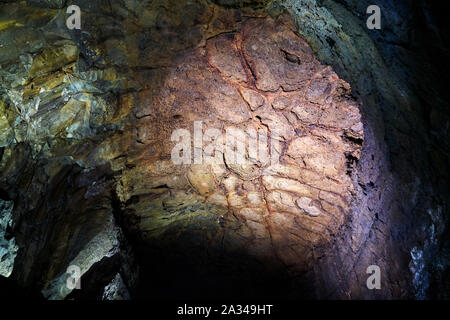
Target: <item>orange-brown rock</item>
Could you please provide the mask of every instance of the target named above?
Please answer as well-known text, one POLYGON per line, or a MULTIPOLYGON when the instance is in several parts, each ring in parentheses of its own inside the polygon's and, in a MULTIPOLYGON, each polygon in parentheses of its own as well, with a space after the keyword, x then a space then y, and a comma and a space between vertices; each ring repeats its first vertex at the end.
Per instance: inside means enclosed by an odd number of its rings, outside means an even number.
MULTIPOLYGON (((134 156, 127 157, 127 163, 132 169, 124 169, 116 191, 123 201, 136 197, 140 200, 125 204, 124 213, 139 217, 141 222, 135 229, 141 236, 141 240, 166 249, 176 242, 202 247, 213 255, 220 255, 222 251, 245 252, 259 261, 278 260, 294 274, 309 268, 315 247, 327 244, 337 232, 349 214, 349 206, 353 188, 349 173, 352 169, 352 161, 359 157, 363 135, 357 102, 349 96, 349 85, 338 78, 331 68, 320 64, 305 41, 293 32, 289 25, 271 18, 249 18, 235 23, 235 30, 208 38, 204 46, 177 57, 176 66, 157 74, 162 78, 157 90, 153 90, 150 82, 148 91, 142 91, 135 104, 139 142, 132 146, 134 156), (228 127, 259 130, 279 131, 279 163, 250 163, 239 165, 231 163, 225 154, 221 163, 193 163, 194 147, 191 151, 192 164, 175 165, 170 161, 171 151, 175 144, 171 139, 172 131, 182 128, 187 129, 194 140, 194 121, 202 121, 202 134, 214 127, 224 134, 228 127), (359 142, 354 144, 347 138, 348 134, 359 142)), ((276 152, 266 145, 266 153, 276 152)))
MULTIPOLYGON (((101 279, 103 288, 116 287, 135 289, 138 276, 144 296, 174 296, 172 289, 184 297, 190 294, 191 287, 205 285, 205 290, 230 293, 229 285, 239 285, 242 296, 257 296, 260 289, 273 296, 280 293, 271 286, 286 288, 285 283, 302 281, 317 268, 316 257, 319 248, 328 247, 349 217, 353 186, 350 176, 360 155, 364 136, 357 102, 350 96, 350 86, 336 75, 330 67, 320 64, 305 40, 297 34, 291 20, 283 15, 276 19, 263 12, 249 9, 266 6, 267 1, 218 1, 223 7, 206 1, 129 1, 111 3, 111 13, 96 3, 83 11, 83 33, 70 32, 58 26, 64 25, 63 16, 44 8, 23 6, 13 2, 6 5, 18 20, 0 26, 10 29, 4 41, 14 42, 13 35, 21 33, 32 42, 14 52, 9 48, 0 48, 2 88, 0 102, 1 184, 11 190, 13 200, 0 203, 9 220, 0 228, 2 235, 13 225, 15 238, 0 243, 9 250, 0 271, 15 278, 23 286, 36 288, 48 299, 61 299, 78 294, 65 287, 67 266, 80 265, 84 283, 101 279), (31 22, 41 27, 46 40, 31 41, 34 31, 31 22), (141 271, 138 275, 131 265, 133 260, 125 245, 130 242, 141 271), (188 154, 181 162, 174 161, 174 155, 188 154), (175 149, 184 137, 188 143, 175 149), (147 293, 146 285, 159 288, 147 293)), ((285 295, 294 296, 297 289, 308 290, 293 284, 285 295)), ((105 289, 99 295, 109 297, 118 294, 105 289)))

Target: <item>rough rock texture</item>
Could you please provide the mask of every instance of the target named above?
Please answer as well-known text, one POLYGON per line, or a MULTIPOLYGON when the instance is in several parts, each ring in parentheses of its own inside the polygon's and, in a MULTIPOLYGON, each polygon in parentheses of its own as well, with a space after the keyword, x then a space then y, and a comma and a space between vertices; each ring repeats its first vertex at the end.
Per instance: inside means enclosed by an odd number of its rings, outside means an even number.
MULTIPOLYGON (((358 298, 425 298, 432 269, 436 284, 445 277, 447 261, 441 244, 446 212, 446 184, 440 180, 433 186, 433 168, 442 168, 444 180, 448 177, 446 151, 439 150, 438 137, 444 137, 448 130, 433 131, 435 142, 430 144, 429 131, 423 127, 422 101, 426 86, 415 96, 415 88, 397 75, 408 74, 414 63, 395 69, 396 59, 383 44, 392 40, 395 31, 382 36, 368 35, 359 16, 364 7, 350 1, 202 1, 134 1, 0 1, 0 272, 33 295, 38 290, 46 299, 110 299, 195 297, 358 298), (172 133, 179 128, 191 133, 184 150, 198 156, 200 149, 194 135, 214 128, 223 134, 231 127, 248 133, 236 139, 254 138, 258 129, 276 139, 277 145, 262 144, 261 152, 279 159, 279 163, 260 161, 249 151, 243 154, 247 164, 235 163, 228 153, 219 154, 220 163, 174 164, 172 133), (67 30, 64 6, 75 3, 82 8, 82 30, 67 30), (382 291, 366 289, 366 267, 375 263, 382 268, 382 291), (77 265, 82 271, 81 290, 70 290, 65 286, 68 266, 77 265), (422 145, 431 146, 431 161, 423 157, 422 145), (193 123, 202 120, 201 128, 193 123)), ((438 129, 441 119, 431 111, 432 127, 438 129)))
MULTIPOLYGON (((113 188, 114 174, 111 164, 104 160, 110 153, 101 142, 118 130, 123 115, 115 113, 116 88, 122 87, 127 90, 127 86, 112 67, 99 68, 92 65, 93 54, 84 43, 79 32, 69 33, 65 25, 65 11, 42 9, 37 2, 31 7, 22 2, 1 3, 1 22, 0 73, 1 83, 1 182, 2 198, 13 203, 12 221, 7 240, 16 242, 19 248, 10 277, 29 292, 41 291, 47 299, 63 299, 72 291, 66 287, 67 268, 72 265, 78 266, 83 276, 82 282, 89 283, 84 277, 96 270, 95 280, 104 279, 106 285, 120 272, 126 284, 132 286, 137 275, 127 246, 115 216, 113 188)), ((104 292, 102 288, 94 297, 101 298, 104 292)), ((15 255, 15 250, 10 250, 9 256, 15 255)), ((2 217, 5 212, 2 205, 2 217)))
POLYGON ((382 30, 371 30, 366 29, 366 9, 373 1, 288 0, 274 3, 271 11, 275 16, 287 9, 295 19, 299 33, 305 37, 321 61, 331 65, 341 77, 350 83, 355 94, 363 101, 361 110, 365 132, 365 142, 355 182, 358 187, 352 222, 332 251, 326 251, 322 273, 329 275, 323 284, 334 294, 329 297, 368 298, 448 298, 448 201, 450 194, 448 189, 450 152, 448 148, 450 115, 448 90, 442 86, 448 82, 448 64, 439 62, 448 60, 448 26, 444 23, 446 10, 439 4, 426 1, 378 1, 382 15, 382 30), (369 264, 379 264, 384 275, 381 290, 370 291, 354 285, 353 279, 361 276, 369 264))
MULTIPOLYGON (((191 276, 204 277, 206 273, 219 271, 207 265, 212 261, 228 269, 236 268, 226 259, 245 259, 247 264, 266 264, 278 268, 290 278, 301 278, 304 273, 311 272, 315 260, 314 252, 317 247, 329 245, 341 226, 348 217, 353 187, 350 176, 354 164, 359 157, 363 139, 358 104, 351 98, 348 84, 338 78, 331 68, 320 65, 305 42, 292 32, 289 25, 267 18, 245 18, 235 24, 235 31, 210 37, 204 46, 179 56, 176 67, 153 71, 154 79, 163 79, 159 82, 151 81, 148 89, 139 93, 135 103, 139 106, 148 106, 148 111, 136 121, 136 137, 126 158, 126 166, 117 185, 117 192, 127 224, 139 238, 137 241, 144 251, 153 248, 172 255, 173 264, 178 265, 180 261, 205 261, 205 270, 191 276), (236 165, 224 154, 222 163, 210 164, 175 165, 170 158, 175 142, 168 143, 174 130, 182 127, 192 132, 194 120, 203 120, 203 134, 210 128, 217 128, 225 134, 226 129, 232 127, 272 133, 279 129, 280 149, 269 149, 268 144, 263 145, 265 154, 279 152, 279 164, 251 162, 236 165)), ((235 277, 251 277, 253 266, 244 271, 235 271, 235 277)), ((229 270, 219 282, 218 286, 234 274, 229 270)))
POLYGON ((12 218, 13 202, 9 201, 0 200, 0 275, 5 277, 9 277, 13 269, 14 263, 15 258, 17 253, 17 246, 14 239, 11 235, 12 218))

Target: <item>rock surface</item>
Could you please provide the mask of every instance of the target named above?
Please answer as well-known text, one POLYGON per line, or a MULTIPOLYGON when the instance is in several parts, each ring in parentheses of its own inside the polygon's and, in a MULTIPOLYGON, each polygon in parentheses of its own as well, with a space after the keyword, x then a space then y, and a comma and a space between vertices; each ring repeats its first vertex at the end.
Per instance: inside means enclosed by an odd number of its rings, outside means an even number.
MULTIPOLYGON (((314 57, 307 44, 294 33, 287 22, 258 17, 235 21, 235 31, 208 38, 204 47, 188 52, 177 59, 177 67, 164 69, 164 83, 158 84, 158 91, 153 89, 155 81, 150 81, 149 89, 140 93, 136 108, 147 108, 141 101, 148 101, 151 107, 145 116, 136 121, 138 135, 146 138, 133 143, 126 159, 128 169, 124 169, 118 183, 117 193, 123 204, 123 210, 142 246, 156 246, 163 250, 169 250, 180 245, 184 256, 199 259, 216 259, 226 267, 220 256, 240 254, 259 263, 279 263, 291 277, 298 277, 313 267, 315 247, 328 246, 348 216, 353 187, 350 174, 362 148, 363 134, 357 102, 349 96, 349 86, 328 67, 321 65, 314 57), (279 163, 273 164, 249 163, 241 165, 233 164, 226 154, 222 163, 176 166, 169 160, 174 143, 169 143, 172 132, 179 128, 193 129, 195 120, 203 120, 203 133, 210 128, 217 128, 224 132, 230 126, 248 130, 275 132, 280 129, 279 163), (277 101, 284 101, 288 104, 283 108, 272 108, 277 101), (194 249, 199 246, 208 253, 208 258, 194 249), (251 92, 253 98, 239 92, 251 92), (357 143, 350 141, 347 136, 352 136, 357 143)), ((266 143, 264 153, 274 153, 266 143)))
MULTIPOLYGON (((329 0, 320 5, 314 0, 266 1, 254 0, 180 1, 172 0, 146 1, 125 0, 111 1, 6 1, 0 6, 0 272, 31 292, 39 291, 48 299, 101 299, 218 297, 399 298, 410 297, 426 281, 426 253, 439 245, 436 237, 413 248, 413 243, 427 236, 427 231, 407 238, 404 234, 414 232, 416 221, 425 226, 431 218, 438 238, 442 231, 443 212, 435 202, 416 199, 417 188, 427 179, 414 173, 397 174, 390 169, 389 150, 400 144, 404 150, 409 145, 400 141, 409 125, 402 110, 398 111, 400 129, 391 143, 385 136, 383 118, 389 134, 397 111, 388 111, 387 105, 409 106, 415 116, 417 105, 403 96, 403 81, 395 82, 375 43, 359 25, 354 4, 347 7, 329 0), (236 147, 231 142, 215 146, 217 158, 211 159, 202 154, 217 133, 223 138, 240 131, 234 142, 246 145, 240 161, 226 150, 236 147), (379 263, 389 280, 378 293, 366 290, 366 266, 379 263), (82 30, 67 30, 64 5, 74 4, 82 8, 82 30), (183 133, 189 143, 177 151, 190 152, 182 165, 173 162, 174 132, 183 133), (81 291, 67 288, 67 267, 75 265, 81 269, 81 291), (417 219, 408 210, 419 203, 433 208, 417 219), (197 137, 200 133, 206 139, 200 147, 197 137), (254 139, 260 139, 254 150, 249 147, 254 139), (353 89, 334 72, 351 82, 353 89)), ((393 153, 393 165, 409 168, 407 158, 393 153)))
POLYGON ((448 26, 444 24, 446 11, 441 5, 422 1, 407 2, 383 1, 378 2, 382 16, 382 30, 367 30, 366 25, 366 8, 374 2, 346 0, 342 1, 291 0, 274 3, 271 9, 274 15, 283 13, 286 8, 294 18, 300 34, 304 36, 322 62, 331 65, 340 76, 351 84, 354 94, 361 98, 365 140, 355 179, 355 198, 352 221, 343 232, 345 236, 335 243, 335 248, 324 253, 322 272, 329 275, 325 281, 329 287, 326 291, 335 291, 330 297, 367 298, 412 298, 449 297, 444 274, 448 274, 448 241, 445 235, 448 231, 448 201, 450 194, 447 184, 450 153, 448 146, 449 132, 445 128, 450 120, 448 104, 450 98, 443 84, 448 82, 449 66, 440 62, 448 59, 448 26), (359 278, 370 264, 377 264, 386 276, 381 290, 369 290, 354 283, 352 279, 359 278), (409 264, 413 265, 418 251, 423 252, 421 263, 424 267, 410 271, 409 264), (434 286, 430 282, 433 277, 435 281, 434 286), (385 238, 396 239, 391 242, 385 238), (439 120, 433 116, 439 114, 439 120))

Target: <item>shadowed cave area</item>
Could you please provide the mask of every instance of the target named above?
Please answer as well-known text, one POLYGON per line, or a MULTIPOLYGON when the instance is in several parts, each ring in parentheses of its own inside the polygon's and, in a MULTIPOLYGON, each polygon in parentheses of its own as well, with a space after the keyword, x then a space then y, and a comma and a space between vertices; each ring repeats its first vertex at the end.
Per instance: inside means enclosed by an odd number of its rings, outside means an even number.
POLYGON ((448 210, 449 147, 448 68, 448 33, 444 8, 432 1, 299 0, 77 1, 52 0, 0 1, 0 291, 2 296, 52 300, 191 299, 448 299, 450 294, 448 210), (366 8, 374 3, 381 8, 381 29, 368 30, 366 8), (81 29, 71 29, 66 26, 70 4, 81 8, 81 29), (376 265, 381 272, 380 288, 367 288, 367 267, 376 265), (69 285, 71 267, 78 269, 80 289, 69 285))

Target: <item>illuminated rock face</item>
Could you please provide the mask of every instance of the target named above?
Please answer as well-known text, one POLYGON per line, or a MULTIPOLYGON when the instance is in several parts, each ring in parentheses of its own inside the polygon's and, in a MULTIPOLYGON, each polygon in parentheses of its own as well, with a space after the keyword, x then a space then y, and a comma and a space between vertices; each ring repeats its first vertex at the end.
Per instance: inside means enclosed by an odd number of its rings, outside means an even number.
POLYGON ((210 37, 203 46, 178 57, 176 67, 158 71, 149 80, 149 89, 136 95, 136 111, 142 114, 136 122, 136 138, 127 157, 126 166, 117 184, 117 193, 122 204, 127 226, 138 236, 141 247, 156 247, 165 252, 179 250, 174 261, 209 260, 219 259, 224 268, 233 267, 233 262, 224 263, 219 256, 245 255, 249 261, 282 265, 292 279, 312 270, 315 263, 314 248, 328 245, 349 216, 353 185, 350 177, 362 148, 363 130, 357 103, 350 95, 350 87, 335 74, 331 68, 320 64, 305 41, 294 33, 289 22, 282 19, 276 21, 268 18, 247 18, 235 23, 235 31, 210 37), (273 133, 278 132, 279 148, 271 148, 268 142, 263 153, 277 156, 278 163, 248 163, 244 165, 229 163, 227 156, 221 154, 222 163, 194 163, 195 147, 191 142, 194 138, 194 121, 202 121, 201 131, 204 136, 209 128, 217 128, 225 135, 226 128, 238 128, 245 132, 250 130, 273 133), (178 141, 171 141, 171 134, 178 129, 186 129, 189 133, 189 164, 173 164, 172 151, 178 141), (198 253, 200 247, 207 255, 198 253))
POLYGON ((432 16, 446 11, 433 4, 382 1, 383 31, 366 30, 366 8, 373 3, 368 0, 212 0, 119 0, 115 1, 9 0, 0 4, 0 282, 12 283, 50 299, 76 298, 115 299, 132 297, 155 298, 195 297, 332 298, 377 298, 448 297, 448 179, 448 117, 445 63, 448 59, 445 32, 439 33, 439 20, 432 16), (219 165, 197 161, 209 147, 208 133, 224 133, 231 128, 240 130, 239 143, 261 134, 262 148, 244 149, 243 156, 249 164, 234 163, 232 154, 218 152, 219 165), (76 3, 81 8, 82 30, 67 30, 65 6, 76 3), (366 288, 367 266, 378 265, 382 271, 380 291, 366 288), (80 266, 82 289, 73 291, 66 286, 68 266, 80 266), (176 164, 172 160, 182 149, 192 164, 176 164), (363 102, 358 106, 346 84, 332 70, 351 83, 352 90, 363 102), (364 138, 362 132, 358 109, 364 118, 364 138))
MULTIPOLYGON (((2 87, 0 103, 1 188, 14 211, 8 221, 8 239, 1 242, 14 244, 14 250, 9 250, 4 272, 22 286, 39 291, 50 300, 80 295, 65 286, 67 266, 80 266, 85 297, 99 298, 130 297, 139 282, 138 297, 165 297, 199 295, 286 296, 314 296, 314 292, 296 292, 314 286, 318 248, 328 247, 351 214, 350 205, 354 197, 351 177, 362 148, 363 130, 357 102, 351 95, 350 86, 336 75, 331 68, 319 63, 305 40, 298 36, 290 18, 283 15, 276 19, 250 9, 227 9, 201 1, 188 3, 166 1, 173 10, 169 13, 152 2, 113 3, 112 12, 97 4, 83 9, 83 26, 90 35, 64 29, 64 15, 47 2, 31 7, 8 3, 8 32, 1 35, 6 45, 0 49, 2 87), (236 163, 229 154, 217 152, 220 163, 197 162, 197 155, 206 151, 209 128, 226 135, 228 128, 245 132, 237 139, 247 145, 243 157, 248 163, 236 163), (172 139, 173 133, 184 129, 188 134, 189 164, 177 164, 172 157, 178 142, 172 139), (260 138, 256 156, 250 150, 250 136, 260 138), (11 50, 16 37, 35 39, 11 50), (121 29, 109 30, 111 12, 121 29), (199 133, 203 136, 203 146, 195 140, 199 133), (134 253, 141 270, 139 274, 133 259, 134 253), (33 37, 37 25, 43 32, 33 37), (149 293, 147 285, 156 288, 149 293)), ((263 5, 263 1, 248 1, 243 7, 263 5)), ((221 5, 234 7, 232 1, 221 5)))

